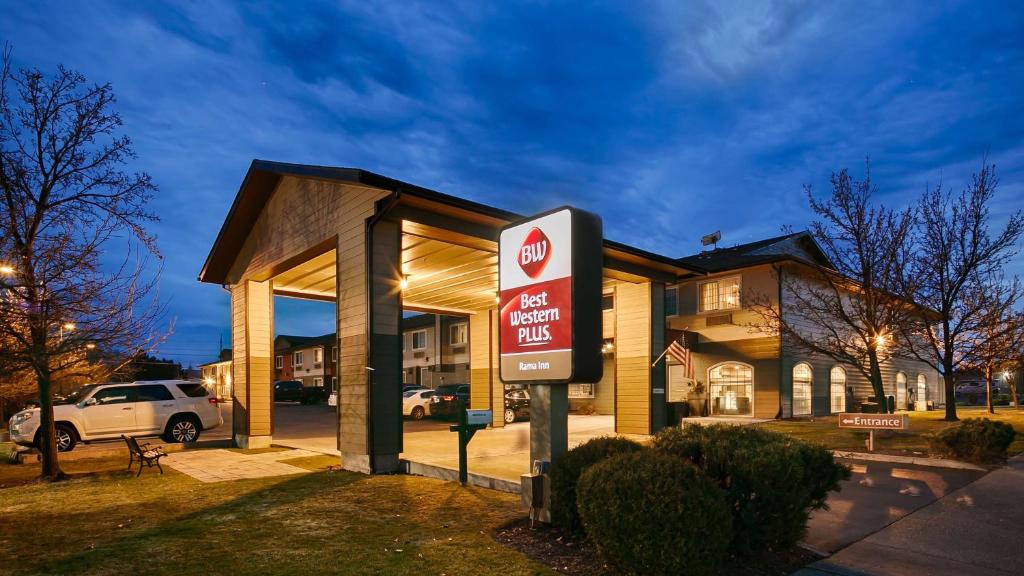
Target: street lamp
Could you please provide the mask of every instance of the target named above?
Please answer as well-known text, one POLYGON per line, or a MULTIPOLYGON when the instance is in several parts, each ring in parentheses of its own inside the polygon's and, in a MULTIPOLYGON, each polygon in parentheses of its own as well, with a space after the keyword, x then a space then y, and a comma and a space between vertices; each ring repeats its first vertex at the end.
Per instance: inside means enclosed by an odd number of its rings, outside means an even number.
POLYGON ((60 325, 60 342, 63 342, 64 334, 65 331, 71 332, 76 328, 76 324, 69 322, 65 322, 60 325))
POLYGON ((15 269, 11 265, 5 264, 0 264, 0 274, 5 275, 12 275, 15 273, 15 269))

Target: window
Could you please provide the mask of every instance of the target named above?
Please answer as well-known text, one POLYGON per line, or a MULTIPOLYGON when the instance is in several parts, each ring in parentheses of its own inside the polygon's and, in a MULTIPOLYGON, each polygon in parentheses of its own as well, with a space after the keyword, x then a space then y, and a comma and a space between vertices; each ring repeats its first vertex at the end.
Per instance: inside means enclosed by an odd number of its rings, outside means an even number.
POLYGON ((678 288, 674 287, 665 289, 664 306, 665 316, 674 316, 678 315, 678 288))
POLYGON ((412 332, 412 350, 420 350, 426 348, 426 331, 424 330, 412 332))
POLYGON ((303 363, 303 351, 298 351, 293 353, 293 366, 301 366, 303 363))
POLYGON ((92 397, 99 405, 127 403, 134 402, 135 392, 132 387, 112 387, 100 390, 92 397))
POLYGON ((461 323, 450 326, 450 344, 457 345, 466 343, 468 325, 464 323, 461 323))
POLYGON ((275 359, 275 368, 279 369, 283 368, 283 357, 282 355, 278 355, 275 359))
MULTIPOLYGON (((594 393, 595 385, 591 383, 589 384, 568 384, 568 398, 594 398, 594 393)), ((521 390, 519 394, 523 394, 521 390)), ((517 398, 514 395, 513 398, 517 398)))
POLYGON ((332 390, 337 390, 337 377, 333 377, 331 378, 332 390))
POLYGON ((208 391, 202 384, 196 383, 189 383, 185 384, 177 384, 178 387, 186 396, 194 398, 199 398, 208 396, 208 391))
POLYGON ((605 311, 614 309, 614 295, 610 293, 602 295, 602 310, 605 311))
POLYGON ((137 402, 152 402, 173 400, 174 398, 170 391, 164 385, 145 385, 137 387, 137 402))
POLYGON ((736 309, 740 307, 740 277, 731 277, 699 284, 699 312, 736 309))
POLYGON ((314 348, 313 353, 314 351, 314 356, 313 360, 314 364, 322 363, 323 357, 323 348, 314 348))
POLYGON ((896 375, 896 394, 895 392, 896 400, 896 407, 899 409, 908 409, 908 399, 907 378, 906 374, 902 372, 898 372, 896 375))
POLYGON ((800 363, 793 367, 793 393, 792 416, 804 416, 811 415, 812 411, 812 383, 813 377, 810 365, 804 363, 800 363))
POLYGON ((926 376, 923 374, 919 374, 917 381, 917 397, 915 400, 918 402, 927 402, 927 387, 928 385, 926 376))
POLYGON ((846 372, 842 367, 836 366, 831 369, 830 374, 831 408, 832 413, 844 412, 846 409, 845 403, 846 397, 846 372))
POLYGON ((313 381, 313 385, 316 387, 323 387, 323 377, 314 377, 313 381))
POLYGON ((748 365, 736 362, 729 362, 713 366, 708 373, 709 390, 712 414, 745 415, 752 415, 752 381, 753 368, 748 365))
POLYGON ((338 359, 338 346, 334 346, 331 348, 332 352, 332 363, 336 363, 338 359))

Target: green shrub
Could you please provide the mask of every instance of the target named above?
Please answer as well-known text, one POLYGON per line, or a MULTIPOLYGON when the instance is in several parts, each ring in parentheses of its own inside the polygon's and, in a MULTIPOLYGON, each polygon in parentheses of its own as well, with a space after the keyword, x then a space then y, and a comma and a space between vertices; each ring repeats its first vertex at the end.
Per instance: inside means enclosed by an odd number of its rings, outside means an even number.
POLYGON ((792 547, 805 533, 810 511, 827 508, 828 492, 839 490, 839 481, 849 478, 849 468, 835 461, 829 450, 797 440, 785 435, 750 426, 713 425, 668 428, 659 432, 652 443, 656 449, 682 458, 694 464, 723 488, 728 496, 732 513, 733 535, 732 549, 739 554, 750 554, 766 550, 792 547))
POLYGON ((553 465, 550 473, 551 489, 551 513, 553 525, 578 536, 585 536, 577 510, 576 486, 583 471, 592 465, 619 454, 639 451, 643 449, 641 445, 625 438, 609 437, 600 437, 593 439, 570 450, 557 459, 553 465))
POLYGON ((1016 433, 1012 426, 1006 423, 982 418, 967 418, 958 425, 948 427, 937 433, 928 436, 930 452, 935 456, 952 458, 977 463, 996 463, 1006 459, 1008 447, 1014 440, 1016 433))
POLYGON ((673 456, 647 449, 640 452, 621 454, 595 464, 583 472, 578 485, 579 513, 588 536, 608 563, 625 574, 662 575, 693 575, 710 574, 725 556, 731 536, 730 515, 726 496, 720 488, 691 464, 673 456))

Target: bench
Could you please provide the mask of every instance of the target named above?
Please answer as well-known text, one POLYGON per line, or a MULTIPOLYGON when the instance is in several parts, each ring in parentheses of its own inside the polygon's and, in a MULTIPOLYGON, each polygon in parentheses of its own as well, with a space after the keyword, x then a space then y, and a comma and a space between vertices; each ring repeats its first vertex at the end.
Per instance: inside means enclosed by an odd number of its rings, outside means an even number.
POLYGON ((140 476, 144 465, 151 468, 155 464, 162 475, 163 473, 159 460, 167 455, 160 446, 153 447, 148 443, 140 445, 135 438, 123 435, 121 436, 125 441, 129 451, 129 463, 128 470, 130 471, 136 460, 139 462, 139 469, 136 477, 140 476))

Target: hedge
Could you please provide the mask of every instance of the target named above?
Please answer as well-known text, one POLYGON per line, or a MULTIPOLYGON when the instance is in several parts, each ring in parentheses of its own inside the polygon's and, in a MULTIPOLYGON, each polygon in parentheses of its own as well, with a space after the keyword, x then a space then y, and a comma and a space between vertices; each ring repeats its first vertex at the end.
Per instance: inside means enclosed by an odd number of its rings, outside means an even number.
POLYGON ((928 436, 929 449, 933 456, 945 457, 977 463, 997 463, 1006 459, 1009 446, 1014 441, 1016 433, 1013 427, 1006 423, 985 418, 967 418, 957 425, 946 428, 939 432, 928 436))
POLYGON ((618 454, 636 452, 644 449, 641 445, 628 439, 615 437, 601 437, 595 438, 568 451, 555 461, 550 472, 551 492, 551 510, 552 524, 568 532, 581 537, 585 535, 577 509, 577 500, 576 487, 582 473, 591 466, 618 454))
POLYGON ((595 464, 584 471, 578 483, 578 510, 588 536, 608 564, 626 574, 661 575, 694 575, 711 574, 726 555, 731 533, 729 505, 724 491, 690 463, 671 455, 648 450, 617 455, 595 464))
POLYGON ((709 426, 694 425, 683 428, 674 427, 663 430, 652 440, 655 449, 691 462, 719 484, 729 498, 733 529, 732 550, 739 554, 751 554, 770 549, 790 548, 805 534, 807 521, 812 510, 827 508, 828 492, 839 490, 839 482, 849 477, 849 468, 835 461, 830 451, 822 447, 805 443, 785 435, 750 426, 713 425, 709 426))

